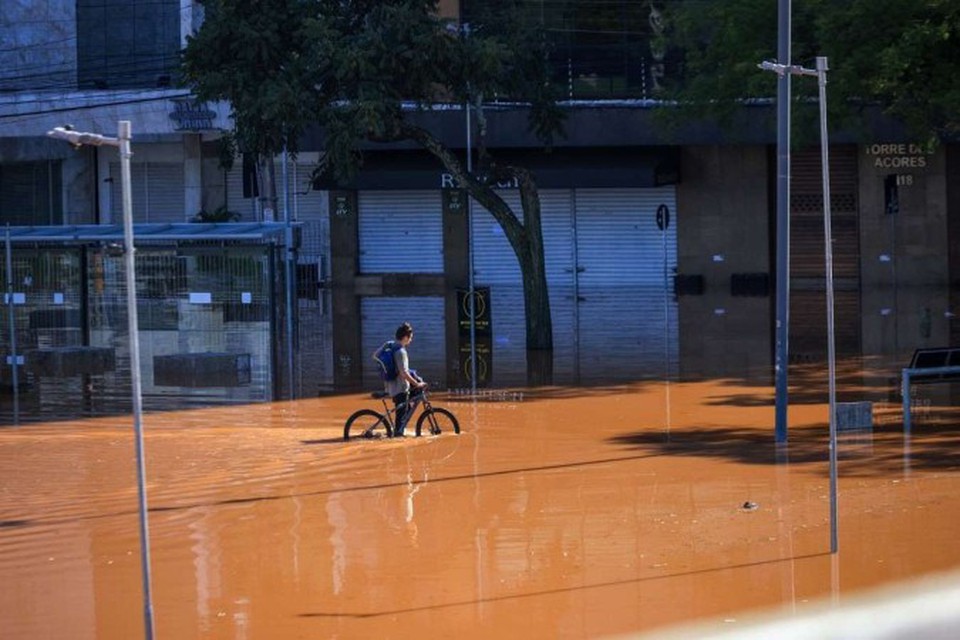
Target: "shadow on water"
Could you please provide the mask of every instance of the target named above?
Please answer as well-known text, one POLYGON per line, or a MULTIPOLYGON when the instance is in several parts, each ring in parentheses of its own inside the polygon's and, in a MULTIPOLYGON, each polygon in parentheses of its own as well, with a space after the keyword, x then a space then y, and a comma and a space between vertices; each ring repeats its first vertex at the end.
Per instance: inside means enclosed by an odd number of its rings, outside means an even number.
POLYGON ((680 577, 694 577, 740 569, 753 569, 770 565, 777 565, 788 560, 793 562, 827 556, 826 552, 795 555, 789 558, 776 558, 736 564, 724 564, 714 567, 646 576, 614 581, 604 581, 571 587, 536 591, 525 593, 433 604, 415 608, 391 608, 373 612, 312 611, 296 614, 303 618, 339 618, 344 617, 364 619, 403 615, 420 611, 435 611, 443 609, 503 601, 512 601, 537 598, 547 595, 580 593, 620 586, 663 581, 680 577))
MULTIPOLYGON (((903 473, 906 468, 915 471, 943 471, 960 469, 960 427, 957 423, 958 411, 948 411, 940 418, 947 418, 947 424, 929 424, 907 435, 894 427, 869 430, 844 431, 838 434, 838 459, 845 477, 881 477, 903 473)), ((751 465, 774 465, 784 462, 784 456, 769 432, 747 428, 703 426, 670 430, 669 434, 657 431, 644 431, 617 435, 608 440, 611 444, 651 454, 716 459, 751 465)), ((828 475, 829 426, 824 424, 814 428, 792 429, 785 455, 791 465, 822 465, 822 475, 828 475)))

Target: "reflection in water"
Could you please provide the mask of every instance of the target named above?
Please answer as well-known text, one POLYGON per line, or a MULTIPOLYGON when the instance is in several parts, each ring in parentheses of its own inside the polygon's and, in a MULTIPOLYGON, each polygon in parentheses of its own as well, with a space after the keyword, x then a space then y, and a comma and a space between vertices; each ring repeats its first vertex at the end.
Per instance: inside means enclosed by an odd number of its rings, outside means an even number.
MULTIPOLYGON (((526 353, 522 289, 514 284, 490 285, 491 334, 480 355, 485 386, 495 389, 549 384, 593 386, 647 380, 734 378, 765 384, 772 382, 773 306, 770 297, 734 296, 724 290, 674 296, 656 286, 568 287, 550 284, 555 348, 552 354, 526 353)), ((194 319, 195 329, 176 331, 148 330, 140 337, 144 356, 143 396, 146 411, 264 401, 271 396, 273 385, 268 324, 248 320, 217 323, 205 319, 213 310, 186 308, 176 314, 194 319), (156 359, 177 351, 250 354, 250 381, 219 387, 172 387, 158 384, 156 359)), ((837 355, 852 367, 839 392, 865 401, 896 402, 898 373, 916 348, 948 346, 960 330, 948 288, 906 287, 837 292, 837 355)), ((93 344, 115 353, 116 368, 94 376, 23 374, 17 411, 21 422, 87 416, 127 414, 131 411, 126 335, 102 327, 92 333, 93 344)), ((385 310, 394 309, 422 327, 411 357, 437 388, 464 388, 465 380, 448 379, 448 359, 443 298, 364 298, 363 354, 384 339, 394 323, 385 310)), ((790 341, 791 372, 826 362, 824 292, 807 289, 793 292, 790 341)), ((920 420, 936 418, 936 406, 948 406, 958 397, 951 385, 929 385, 916 390, 915 406, 920 420)), ((303 341, 298 358, 307 364, 325 360, 335 346, 323 341, 303 341)), ((0 394, 0 422, 14 423, 14 403, 8 389, 0 394)), ((365 387, 377 386, 376 376, 364 366, 365 387)))
POLYGON ((340 594, 344 587, 343 580, 346 562, 346 542, 347 536, 345 511, 341 503, 343 495, 336 493, 329 496, 326 502, 327 521, 331 529, 329 539, 332 555, 331 585, 334 594, 340 594))

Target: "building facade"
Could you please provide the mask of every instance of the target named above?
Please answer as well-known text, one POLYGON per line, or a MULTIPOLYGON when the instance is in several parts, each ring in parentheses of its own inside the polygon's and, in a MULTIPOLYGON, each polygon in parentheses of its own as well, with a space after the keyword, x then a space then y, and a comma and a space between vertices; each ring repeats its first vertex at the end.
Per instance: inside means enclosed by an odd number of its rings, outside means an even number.
MULTIPOLYGON (((13 225, 109 224, 120 222, 119 162, 112 148, 73 148, 45 137, 46 130, 64 124, 112 136, 120 119, 134 123, 134 220, 139 223, 185 222, 220 208, 239 214, 241 221, 295 220, 303 229, 296 259, 297 395, 374 384, 371 352, 404 319, 418 327, 417 363, 429 378, 447 387, 468 386, 469 348, 465 348, 463 293, 473 279, 485 306, 476 349, 481 384, 520 385, 529 380, 519 270, 502 232, 488 212, 470 202, 437 162, 412 147, 368 148, 366 169, 348 189, 310 180, 323 140, 305 139, 298 159, 275 159, 283 197, 275 210, 260 197, 258 168, 240 158, 225 168, 216 141, 231 126, 226 105, 199 103, 176 85, 176 53, 202 18, 202 2, 133 0, 121 6, 101 0, 42 3, 10 1, 0 18, 0 221, 13 225)), ((589 28, 597 13, 574 10, 544 18, 565 39, 554 63, 567 85, 568 132, 549 155, 526 132, 523 110, 499 109, 490 113, 490 147, 529 165, 541 190, 555 345, 552 372, 556 383, 600 383, 606 379, 772 373, 776 162, 772 107, 748 107, 732 131, 695 124, 668 132, 657 118, 656 86, 671 71, 668 53, 650 45, 662 24, 656 8, 624 2, 613 8, 633 26, 614 36, 589 28)), ((830 148, 839 354, 853 357, 880 356, 894 363, 918 346, 942 346, 956 339, 951 287, 960 277, 960 150, 950 143, 928 152, 893 124, 880 121, 861 137, 837 134, 830 148)), ((815 147, 794 152, 791 199, 791 357, 794 362, 816 362, 826 354, 820 151, 815 147)), ((423 123, 460 154, 467 151, 464 110, 453 109, 425 114, 423 123)), ((443 2, 445 15, 469 15, 470 3, 443 2)), ((514 184, 498 185, 508 202, 517 202, 514 184)))

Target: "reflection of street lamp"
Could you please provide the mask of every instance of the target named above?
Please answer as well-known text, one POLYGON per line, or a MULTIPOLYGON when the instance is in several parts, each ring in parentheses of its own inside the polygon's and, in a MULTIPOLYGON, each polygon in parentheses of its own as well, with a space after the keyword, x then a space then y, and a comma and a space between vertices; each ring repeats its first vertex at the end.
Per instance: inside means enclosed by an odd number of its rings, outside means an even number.
POLYGON ((834 300, 831 216, 831 205, 827 121, 826 84, 826 73, 828 69, 828 58, 820 55, 816 60, 816 69, 809 69, 801 66, 779 64, 769 61, 764 61, 758 65, 761 69, 776 72, 778 76, 793 75, 814 76, 818 78, 821 146, 823 203, 824 221, 827 323, 828 337, 828 383, 830 442, 829 448, 830 466, 831 553, 838 551, 837 516, 837 449, 835 361, 834 300))
MULTIPOLYGON (((474 269, 475 265, 473 220, 472 209, 473 200, 469 193, 469 189, 465 189, 467 200, 468 263, 468 291, 470 326, 470 369, 471 391, 475 396, 477 388, 476 316, 475 300, 476 296, 474 269)), ((466 168, 468 179, 472 174, 473 169, 472 156, 472 129, 470 103, 471 98, 470 87, 468 82, 465 104, 466 163, 466 168)), ((464 39, 470 38, 471 28, 469 22, 464 22, 460 27, 464 39)))
POLYGON ((135 269, 132 218, 132 199, 130 161, 131 155, 131 121, 118 121, 118 136, 114 138, 92 133, 77 132, 70 127, 57 127, 47 132, 48 136, 66 141, 78 149, 83 145, 100 146, 106 145, 118 147, 120 154, 127 297, 128 327, 130 346, 131 378, 138 481, 141 549, 145 626, 145 635, 148 640, 153 638, 153 621, 150 574, 149 541, 143 448, 140 366, 135 269))

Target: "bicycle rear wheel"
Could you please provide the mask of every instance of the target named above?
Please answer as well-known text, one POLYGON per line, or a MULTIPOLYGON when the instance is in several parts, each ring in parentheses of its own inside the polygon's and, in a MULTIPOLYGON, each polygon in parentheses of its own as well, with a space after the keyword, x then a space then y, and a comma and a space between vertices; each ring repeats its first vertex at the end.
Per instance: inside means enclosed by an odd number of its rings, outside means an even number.
POLYGON ((369 438, 378 437, 387 437, 390 435, 384 415, 376 411, 369 409, 361 409, 352 414, 346 421, 343 434, 344 440, 348 440, 352 437, 365 437, 369 438))
POLYGON ((459 434, 460 430, 459 422, 453 413, 445 409, 436 407, 431 407, 423 412, 416 423, 415 434, 418 438, 425 429, 429 435, 439 435, 444 432, 459 434))

